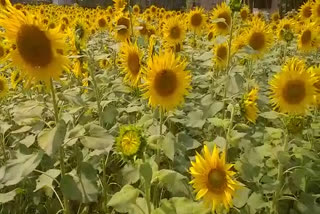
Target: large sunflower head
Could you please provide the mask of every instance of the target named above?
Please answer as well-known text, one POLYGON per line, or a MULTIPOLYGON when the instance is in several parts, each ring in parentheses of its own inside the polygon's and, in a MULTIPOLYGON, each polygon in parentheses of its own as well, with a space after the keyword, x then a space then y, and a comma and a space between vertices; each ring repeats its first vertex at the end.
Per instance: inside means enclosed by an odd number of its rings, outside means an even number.
POLYGON ((4 76, 0 75, 0 99, 6 96, 9 90, 8 87, 8 82, 6 78, 4 76))
POLYGON ((213 59, 215 63, 215 65, 219 68, 225 68, 227 65, 228 57, 228 53, 229 49, 228 48, 228 44, 226 43, 221 43, 223 44, 219 44, 215 45, 214 50, 213 48, 214 53, 214 57, 213 59))
POLYGON ((126 159, 130 159, 134 157, 136 157, 140 154, 141 155, 146 144, 146 140, 144 138, 142 134, 142 130, 132 125, 127 125, 129 126, 123 126, 120 128, 120 132, 118 137, 116 139, 116 150, 126 159))
POLYGON ((184 40, 185 36, 185 31, 184 22, 183 24, 178 16, 174 16, 176 17, 172 17, 165 22, 164 29, 163 28, 164 34, 164 38, 166 41, 167 42, 173 45, 175 45, 182 42, 184 40))
POLYGON ((189 71, 186 71, 186 62, 180 59, 180 57, 176 57, 174 53, 170 52, 166 52, 159 55, 156 55, 149 59, 148 64, 148 68, 146 72, 146 77, 145 82, 143 86, 146 91, 144 96, 149 99, 149 104, 153 107, 160 106, 162 110, 168 111, 173 109, 182 104, 184 100, 184 96, 188 93, 188 89, 190 88, 191 78, 189 71))
POLYGON ((313 6, 312 7, 312 16, 311 16, 313 21, 320 23, 320 0, 316 0, 313 6))
POLYGON ((309 106, 313 104, 314 98, 316 94, 316 90, 315 85, 317 79, 312 73, 307 71, 304 61, 297 58, 291 58, 282 68, 281 72, 275 75, 273 79, 270 81, 271 97, 271 101, 276 109, 283 113, 296 114, 304 114, 307 110, 309 106))
POLYGON ((245 37, 246 43, 247 45, 251 47, 253 51, 251 55, 254 57, 258 57, 263 55, 269 48, 271 45, 273 38, 273 37, 272 33, 269 28, 266 24, 265 22, 258 18, 253 18, 253 20, 251 23, 251 27, 247 29, 245 37))
POLYGON ((11 51, 10 55, 12 59, 12 64, 20 68, 21 71, 25 72, 28 79, 31 80, 49 82, 51 78, 58 79, 62 71, 68 64, 68 59, 57 51, 60 50, 65 50, 65 45, 64 36, 58 32, 58 29, 52 30, 47 30, 39 23, 29 16, 25 16, 20 10, 12 9, 0 17, 0 25, 4 27, 6 31, 5 34, 8 40, 14 44, 16 48, 11 51))
POLYGON ((315 23, 308 23, 303 26, 299 35, 298 36, 298 48, 303 52, 309 52, 317 50, 320 41, 319 38, 320 28, 318 27, 320 26, 315 23))
POLYGON ((233 179, 233 177, 236 173, 230 169, 234 166, 231 164, 227 164, 225 161, 225 151, 220 156, 219 151, 215 145, 212 154, 205 144, 202 155, 197 153, 195 160, 191 162, 190 173, 194 179, 190 182, 197 193, 196 200, 203 198, 205 204, 212 208, 212 212, 215 213, 215 210, 219 210, 225 208, 227 211, 232 205, 232 198, 236 190, 239 186, 236 180, 233 179))
POLYGON ((203 9, 201 8, 196 8, 190 12, 188 16, 189 27, 194 31, 198 33, 200 33, 202 29, 206 22, 206 17, 203 12, 203 9))
POLYGON ((312 15, 312 13, 313 1, 309 0, 303 4, 300 9, 300 17, 304 20, 310 19, 312 15))
POLYGON ((221 19, 225 20, 223 21, 218 20, 215 24, 215 28, 217 32, 217 33, 225 35, 229 33, 230 25, 231 27, 232 18, 231 14, 232 12, 229 6, 224 2, 219 5, 213 10, 213 20, 221 19))
POLYGON ((116 38, 120 41, 126 41, 130 36, 130 20, 127 16, 123 15, 120 15, 116 20, 116 24, 115 28, 116 34, 116 38))
POLYGON ((249 17, 250 13, 250 10, 248 6, 246 5, 242 7, 240 11, 240 16, 242 20, 242 21, 246 21, 249 17))
POLYGON ((253 123, 255 123, 258 116, 258 109, 256 101, 258 97, 258 88, 252 88, 250 92, 244 95, 242 106, 243 111, 245 116, 247 120, 253 123))
POLYGON ((286 19, 282 19, 279 24, 277 30, 277 35, 280 40, 287 41, 287 42, 292 41, 292 40, 294 37, 294 32, 295 24, 293 20, 285 18, 286 19))
POLYGON ((121 62, 121 66, 125 75, 124 80, 131 85, 135 87, 139 85, 142 71, 143 68, 142 63, 142 53, 139 49, 137 45, 138 44, 124 43, 123 44, 120 53, 121 62))

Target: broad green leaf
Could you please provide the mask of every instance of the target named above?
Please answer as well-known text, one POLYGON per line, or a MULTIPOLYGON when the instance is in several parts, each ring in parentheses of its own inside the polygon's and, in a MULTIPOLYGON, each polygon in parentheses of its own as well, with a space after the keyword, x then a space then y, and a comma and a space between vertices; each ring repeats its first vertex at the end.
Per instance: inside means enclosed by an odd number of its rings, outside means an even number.
POLYGON ((183 145, 185 146, 187 150, 191 150, 199 147, 202 145, 195 139, 194 139, 185 133, 179 133, 177 136, 178 145, 179 144, 183 145))
POLYGON ((0 193, 0 204, 4 204, 13 200, 14 200, 15 197, 19 191, 16 191, 19 189, 15 189, 11 191, 6 193, 0 193))
POLYGON ((93 137, 85 136, 80 139, 82 144, 86 147, 90 149, 106 150, 109 151, 111 150, 114 142, 114 137, 110 135, 106 135, 103 137, 93 137))
POLYGON ((28 135, 28 136, 21 140, 19 143, 23 144, 27 147, 29 148, 34 143, 36 138, 35 135, 28 135))
POLYGON ((66 198, 72 200, 74 200, 81 201, 82 197, 82 193, 81 192, 78 188, 77 184, 74 180, 72 176, 68 175, 64 175, 66 176, 63 176, 60 182, 60 186, 61 190, 66 198))
POLYGON ((25 126, 21 127, 21 128, 17 130, 11 131, 12 134, 15 134, 24 133, 29 131, 33 128, 30 126, 25 126))
POLYGON ((250 209, 250 213, 257 213, 258 210, 262 208, 267 206, 268 204, 263 200, 262 195, 257 193, 253 192, 250 196, 248 200, 247 199, 247 203, 250 209))
POLYGON ((135 163, 134 165, 130 164, 126 164, 121 170, 121 174, 123 178, 123 182, 126 184, 131 184, 136 183, 139 179, 139 165, 138 167, 135 163))
POLYGON ((203 125, 205 124, 205 120, 203 118, 203 112, 201 110, 197 110, 197 111, 190 112, 188 115, 187 126, 190 127, 194 128, 198 128, 202 129, 203 125))
POLYGON ((44 107, 40 104, 35 101, 31 100, 27 101, 22 103, 20 103, 14 107, 13 112, 14 121, 19 125, 27 125, 32 124, 40 120, 41 120, 43 109, 44 111, 44 107))
POLYGON ((166 187, 168 189, 167 190, 176 195, 180 194, 184 194, 186 195, 188 194, 188 190, 185 184, 187 184, 187 178, 179 173, 175 171, 171 170, 163 169, 162 170, 155 172, 154 175, 152 182, 153 183, 157 181, 161 185, 166 187))
POLYGON ((235 196, 234 194, 233 202, 234 206, 238 207, 236 208, 241 208, 246 204, 249 197, 250 192, 251 190, 245 187, 241 187, 235 191, 235 196))
POLYGON ((273 111, 270 111, 268 112, 264 112, 259 114, 259 116, 260 116, 267 119, 274 120, 272 119, 276 119, 280 116, 279 115, 277 112, 273 111))
POLYGON ((152 175, 153 174, 152 169, 149 163, 147 162, 146 162, 140 165, 140 173, 142 177, 143 177, 145 182, 147 185, 151 185, 152 175))
POLYGON ((41 174, 37 180, 36 187, 37 188, 33 191, 35 192, 44 187, 54 188, 52 184, 53 180, 59 176, 60 174, 60 170, 56 169, 49 169, 49 170, 44 173, 46 174, 41 174))
POLYGON ((110 206, 114 208, 117 212, 124 213, 128 212, 131 208, 132 204, 135 204, 137 199, 139 195, 139 191, 140 190, 136 189, 130 185, 125 185, 120 191, 114 194, 108 203, 108 206, 110 206))
POLYGON ((79 179, 77 183, 78 189, 81 191, 82 197, 81 203, 96 202, 98 199, 99 189, 97 183, 98 179, 97 172, 93 167, 92 165, 86 162, 82 162, 79 167, 79 171, 78 173, 79 179))
POLYGON ((64 140, 66 133, 66 124, 62 119, 57 125, 56 127, 48 131, 44 131, 38 135, 38 143, 40 147, 44 150, 47 155, 51 156, 55 154, 60 148, 64 140))
POLYGON ((2 121, 0 125, 0 133, 2 134, 4 134, 13 126, 7 123, 2 121))
POLYGON ((175 145, 175 138, 171 132, 168 132, 164 138, 160 138, 160 144, 162 148, 164 153, 169 159, 173 161, 174 157, 175 149, 174 143, 175 145))

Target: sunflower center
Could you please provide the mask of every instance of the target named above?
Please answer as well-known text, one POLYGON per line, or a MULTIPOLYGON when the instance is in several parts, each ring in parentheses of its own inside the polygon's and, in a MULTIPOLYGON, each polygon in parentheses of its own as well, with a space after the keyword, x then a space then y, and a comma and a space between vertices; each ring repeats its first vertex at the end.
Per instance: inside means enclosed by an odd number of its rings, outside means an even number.
POLYGON ((132 75, 136 76, 139 73, 140 69, 140 61, 139 57, 137 53, 130 53, 128 56, 128 66, 132 75))
POLYGON ((0 91, 1 93, 4 89, 4 82, 0 80, 0 91))
POLYGON ((305 7, 303 11, 303 15, 305 18, 309 18, 312 14, 312 9, 309 5, 308 7, 305 7))
POLYGON ((48 29, 54 29, 56 25, 54 24, 56 23, 50 23, 48 27, 50 28, 48 29))
POLYGON ((289 30, 290 28, 290 24, 286 24, 282 27, 286 30, 289 30))
POLYGON ((118 20, 117 25, 120 26, 118 25, 123 25, 127 28, 123 28, 119 30, 118 31, 119 34, 123 34, 122 35, 127 33, 127 29, 129 29, 129 26, 130 22, 127 18, 123 17, 122 17, 118 20))
POLYGON ((1 45, 0 48, 0 58, 1 58, 5 55, 5 51, 3 47, 1 45))
POLYGON ((191 18, 191 22, 192 26, 197 27, 201 25, 202 21, 202 17, 200 13, 198 13, 194 14, 191 18))
POLYGON ((240 13, 241 18, 244 20, 246 20, 248 15, 247 11, 246 10, 242 10, 240 13))
POLYGON ((225 60, 227 57, 227 48, 226 46, 222 46, 218 48, 217 53, 217 58, 220 60, 225 60))
POLYGON ((320 4, 317 5, 317 11, 316 9, 317 12, 317 16, 320 17, 320 4))
POLYGON ((44 67, 52 62, 53 55, 52 51, 51 42, 46 35, 45 32, 41 31, 37 26, 31 25, 22 25, 18 33, 17 40, 16 39, 17 48, 21 56, 24 60, 28 64, 34 67, 44 67))
POLYGON ((178 26, 175 26, 171 28, 170 31, 170 37, 173 39, 179 39, 181 34, 181 30, 180 29, 178 26))
POLYGON ((223 12, 219 14, 218 17, 219 18, 223 18, 224 20, 224 22, 218 22, 217 24, 220 29, 227 29, 230 24, 231 20, 230 16, 229 16, 228 12, 223 12))
POLYGON ((145 23, 141 23, 143 24, 140 24, 140 28, 142 29, 139 30, 141 35, 146 35, 148 33, 147 28, 145 23))
POLYGON ((307 31, 304 31, 301 37, 301 43, 305 45, 309 43, 311 40, 311 31, 309 30, 305 30, 307 31))
POLYGON ((7 3, 6 2, 5 0, 2 0, 0 1, 1 5, 5 7, 7 3))
POLYGON ((138 137, 135 132, 130 131, 126 133, 121 142, 122 152, 126 155, 131 155, 136 154, 139 148, 139 141, 138 137))
POLYGON ((102 18, 98 20, 98 23, 99 27, 103 28, 104 27, 106 26, 106 20, 102 18))
POLYGON ((177 86, 177 79, 176 75, 173 71, 168 69, 164 69, 158 73, 157 74, 155 78, 155 88, 157 92, 160 96, 170 96, 176 90, 177 86))
POLYGON ((208 39, 210 42, 213 37, 213 32, 210 32, 208 35, 208 39))
POLYGON ((275 14, 273 17, 273 21, 278 21, 280 17, 279 18, 279 14, 275 14))
POLYGON ((212 169, 208 175, 208 179, 209 189, 214 192, 219 192, 223 191, 223 190, 226 185, 226 173, 223 171, 219 169, 212 169))
POLYGON ((256 32, 252 34, 249 41, 249 45, 255 50, 259 50, 263 48, 265 45, 265 37, 263 33, 261 32, 256 32))
POLYGON ((289 81, 288 81, 283 89, 282 94, 285 101, 290 104, 298 104, 302 101, 304 100, 306 93, 305 84, 303 81, 299 80, 291 80, 289 81))

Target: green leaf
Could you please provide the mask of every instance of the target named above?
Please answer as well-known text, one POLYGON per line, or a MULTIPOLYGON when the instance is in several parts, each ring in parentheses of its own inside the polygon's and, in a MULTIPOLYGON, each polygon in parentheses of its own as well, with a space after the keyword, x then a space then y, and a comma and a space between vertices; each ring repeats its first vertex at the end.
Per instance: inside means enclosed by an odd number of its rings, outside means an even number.
POLYGON ((112 148, 114 141, 114 137, 110 135, 107 135, 103 137, 93 137, 85 136, 81 138, 81 143, 86 147, 90 149, 94 149, 110 151, 112 148))
POLYGON ((24 144, 25 146, 29 148, 34 143, 36 138, 35 135, 28 135, 28 136, 21 140, 20 143, 20 144, 24 144))
POLYGON ((11 131, 12 134, 15 134, 24 133, 29 131, 33 128, 30 126, 24 126, 19 129, 14 131, 11 131))
POLYGON ((188 115, 187 126, 190 127, 194 128, 198 128, 202 129, 203 125, 205 124, 205 120, 203 118, 203 112, 201 110, 197 110, 197 111, 190 112, 188 115))
POLYGON ((114 124, 116 122, 116 118, 118 114, 118 111, 116 107, 112 105, 111 105, 107 107, 106 107, 103 112, 103 119, 104 123, 110 124, 114 124))
POLYGON ((40 104, 32 100, 27 101, 22 103, 20 103, 14 107, 13 112, 13 120, 19 125, 25 125, 32 124, 40 120, 41 120, 43 109, 44 111, 44 107, 40 104))
POLYGON ((1 134, 5 134, 6 132, 7 131, 13 126, 7 123, 2 121, 0 125, 0 132, 1 134))
POLYGON ((35 192, 44 187, 54 188, 52 184, 53 180, 60 175, 60 170, 56 169, 49 169, 49 170, 44 173, 46 174, 41 174, 37 180, 36 187, 37 188, 33 191, 35 192))
POLYGON ((268 112, 264 112, 259 114, 259 116, 263 117, 264 118, 274 120, 272 119, 276 119, 280 116, 279 115, 277 112, 273 111, 270 111, 268 112))
POLYGON ((0 204, 3 204, 11 201, 14 200, 15 197, 19 191, 16 191, 19 189, 15 189, 11 191, 6 193, 0 193, 0 204))
POLYGON ((224 128, 224 129, 228 128, 228 127, 230 123, 231 122, 227 119, 222 119, 216 117, 212 118, 208 119, 208 121, 214 126, 224 128))
POLYGON ((171 160, 173 161, 174 157, 175 149, 174 145, 175 143, 175 138, 171 132, 168 132, 164 138, 160 138, 160 144, 163 150, 165 155, 171 160))
POLYGON ((117 212, 124 213, 129 212, 127 211, 131 209, 132 204, 136 204, 136 200, 139 194, 139 190, 136 189, 130 185, 125 185, 120 191, 114 194, 108 203, 108 206, 110 206, 114 208, 117 212))
POLYGON ((99 189, 97 183, 98 179, 97 172, 92 165, 86 162, 82 162, 79 167, 79 173, 78 171, 79 180, 77 183, 78 188, 81 192, 82 198, 81 202, 84 203, 92 202, 96 202, 98 199, 99 189))
POLYGON ((187 195, 188 194, 188 190, 185 184, 187 183, 187 178, 179 173, 175 171, 171 170, 163 169, 159 171, 158 170, 155 174, 154 172, 154 177, 152 181, 152 183, 158 181, 160 185, 164 186, 168 189, 167 190, 174 194, 178 195, 179 194, 183 194, 187 195))
POLYGON ((64 195, 67 199, 81 201, 82 197, 82 194, 80 190, 78 189, 77 184, 74 180, 72 176, 68 175, 66 175, 62 177, 60 184, 61 191, 62 191, 64 195))
POLYGON ((62 119, 57 125, 57 126, 49 131, 43 131, 39 134, 38 139, 38 143, 40 147, 44 150, 47 155, 51 156, 55 154, 58 150, 62 144, 64 140, 66 133, 66 128, 67 130, 66 124, 62 119))
POLYGON ((253 192, 250 196, 247 202, 248 205, 250 209, 250 213, 257 213, 257 212, 259 209, 267 206, 267 203, 263 200, 262 195, 261 195, 257 193, 253 192))
POLYGON ((139 168, 136 164, 132 165, 130 164, 126 164, 121 170, 121 174, 123 178, 124 183, 127 184, 131 184, 136 183, 139 179, 139 168))
POLYGON ((246 204, 249 197, 249 192, 250 194, 251 190, 245 187, 241 187, 235 191, 235 194, 233 199, 233 203, 235 207, 240 208, 241 208, 246 204))
POLYGON ((144 179, 146 184, 150 186, 151 185, 152 175, 153 174, 152 169, 149 163, 147 162, 146 162, 140 165, 140 173, 141 175, 144 179))
POLYGON ((185 133, 179 133, 177 137, 178 143, 179 144, 183 145, 185 146, 187 150, 191 150, 199 147, 202 145, 195 139, 194 139, 185 133))

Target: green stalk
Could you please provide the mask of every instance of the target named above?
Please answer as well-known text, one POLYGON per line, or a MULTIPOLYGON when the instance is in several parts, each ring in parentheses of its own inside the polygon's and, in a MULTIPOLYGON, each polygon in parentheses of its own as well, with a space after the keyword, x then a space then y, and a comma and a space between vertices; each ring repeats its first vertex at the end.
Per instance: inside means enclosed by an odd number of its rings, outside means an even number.
POLYGON ((103 120, 103 114, 101 104, 101 96, 97 83, 96 78, 94 72, 94 68, 95 70, 93 55, 92 57, 90 53, 89 60, 89 69, 90 75, 92 79, 93 87, 94 93, 95 91, 97 106, 98 110, 99 120, 100 126, 104 127, 103 120))
POLYGON ((150 197, 151 199, 150 194, 150 188, 149 184, 145 183, 145 195, 146 193, 145 197, 147 204, 148 213, 151 214, 151 204, 150 197))
MULTIPOLYGON (((54 87, 52 77, 50 80, 50 85, 52 96, 54 111, 56 125, 56 127, 59 121, 59 113, 58 104, 56 98, 55 89, 54 87)), ((62 145, 60 148, 60 167, 62 179, 65 175, 65 171, 64 158, 65 158, 64 149, 62 145)), ((65 214, 69 214, 70 213, 68 201, 64 194, 63 198, 64 206, 64 212, 65 214)))
MULTIPOLYGON (((284 166, 283 164, 279 162, 278 169, 278 173, 277 178, 278 186, 273 199, 272 204, 272 214, 278 214, 278 203, 280 198, 282 194, 282 189, 285 182, 284 170, 284 166)), ((285 152, 287 151, 288 143, 288 138, 289 138, 287 130, 286 130, 284 134, 283 147, 283 151, 285 152)))
POLYGON ((4 134, 1 134, 0 132, 0 135, 1 147, 4 159, 4 162, 8 161, 7 160, 6 150, 5 145, 5 138, 4 134))
POLYGON ((231 140, 231 136, 230 136, 232 128, 233 128, 233 122, 234 118, 235 110, 234 106, 232 106, 231 116, 230 118, 230 122, 227 132, 226 138, 225 153, 225 159, 227 162, 228 158, 227 160, 228 151, 227 153, 229 145, 231 140))

